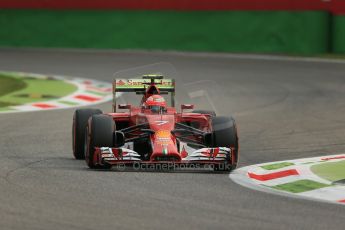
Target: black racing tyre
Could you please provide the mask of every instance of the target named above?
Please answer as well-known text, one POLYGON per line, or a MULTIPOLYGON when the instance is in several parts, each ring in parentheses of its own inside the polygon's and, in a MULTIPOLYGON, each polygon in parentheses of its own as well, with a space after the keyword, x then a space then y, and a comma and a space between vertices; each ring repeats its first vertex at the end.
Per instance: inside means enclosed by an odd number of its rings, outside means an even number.
POLYGON ((73 119, 72 132, 72 144, 73 154, 76 160, 77 159, 84 159, 85 157, 85 152, 84 148, 85 142, 85 133, 88 120, 92 115, 98 114, 102 114, 102 111, 98 109, 77 109, 74 113, 73 119))
POLYGON ((103 115, 94 115, 89 119, 88 124, 86 129, 85 142, 85 147, 86 149, 85 154, 85 158, 87 165, 91 168, 106 169, 112 167, 109 165, 105 165, 101 166, 95 165, 94 158, 94 147, 115 147, 115 123, 111 116, 103 115))
MULTIPOLYGON (((234 152, 233 156, 234 158, 232 162, 231 168, 227 169, 223 167, 224 168, 219 171, 225 171, 236 168, 238 160, 239 146, 237 127, 235 121, 232 117, 213 117, 212 119, 213 135, 213 147, 234 147, 234 152)), ((217 170, 217 167, 215 167, 215 170, 217 170)))
POLYGON ((211 117, 216 117, 216 112, 211 110, 193 110, 192 113, 197 113, 211 115, 211 117))
POLYGON ((136 151, 140 155, 142 160, 149 160, 151 155, 152 149, 151 145, 150 140, 148 140, 142 139, 144 140, 139 140, 134 142, 134 151, 136 151))

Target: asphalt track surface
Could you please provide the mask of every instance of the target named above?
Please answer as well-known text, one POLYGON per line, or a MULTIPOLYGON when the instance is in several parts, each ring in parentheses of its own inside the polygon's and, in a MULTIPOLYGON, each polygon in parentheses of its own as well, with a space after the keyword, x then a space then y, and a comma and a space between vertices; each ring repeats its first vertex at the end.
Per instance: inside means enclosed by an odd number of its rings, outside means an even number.
MULTIPOLYGON (((71 128, 73 109, 15 114, 0 114, 0 229, 212 229, 345 229, 345 210, 344 206, 272 195, 244 188, 232 182, 226 174, 183 172, 92 171, 87 168, 85 162, 72 159, 71 142, 71 128)), ((213 80, 210 96, 220 114, 234 114, 239 127, 241 151, 240 166, 272 161, 341 153, 345 152, 345 64, 294 60, 281 60, 261 59, 246 57, 168 53, 129 52, 16 50, 0 49, 0 69, 5 70, 76 76, 111 81, 114 71, 135 66, 164 61, 173 63, 181 75, 177 80, 178 87, 186 83, 202 80, 213 80)), ((106 111, 110 111, 110 102, 98 106, 106 111)))

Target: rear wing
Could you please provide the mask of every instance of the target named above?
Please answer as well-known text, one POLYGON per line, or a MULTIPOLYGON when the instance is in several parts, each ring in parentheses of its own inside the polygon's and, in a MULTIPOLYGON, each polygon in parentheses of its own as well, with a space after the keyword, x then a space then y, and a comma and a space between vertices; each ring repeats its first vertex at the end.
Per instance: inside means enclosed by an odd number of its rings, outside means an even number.
POLYGON ((142 94, 139 92, 145 92, 148 87, 152 84, 156 85, 158 89, 162 92, 175 92, 175 83, 174 79, 157 79, 151 78, 153 79, 115 79, 113 83, 113 87, 114 91, 119 92, 135 92, 139 94, 142 94))
POLYGON ((162 94, 171 94, 171 106, 174 107, 175 105, 174 97, 175 95, 175 80, 173 79, 164 79, 163 76, 152 75, 144 75, 142 79, 115 79, 113 82, 113 112, 116 112, 116 93, 127 92, 134 92, 137 94, 145 94, 147 89, 152 85, 155 85, 159 90, 161 95, 162 94))

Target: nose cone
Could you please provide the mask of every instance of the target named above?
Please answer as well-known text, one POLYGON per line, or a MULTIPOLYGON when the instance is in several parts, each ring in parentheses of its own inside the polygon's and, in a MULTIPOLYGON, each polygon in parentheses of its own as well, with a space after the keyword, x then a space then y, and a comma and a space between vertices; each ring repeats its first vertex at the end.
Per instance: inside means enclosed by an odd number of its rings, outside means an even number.
POLYGON ((165 160, 169 161, 171 160, 178 161, 182 159, 177 149, 176 145, 176 141, 174 137, 171 133, 175 126, 175 115, 148 115, 147 118, 151 129, 155 131, 155 133, 152 138, 153 148, 153 152, 151 156, 151 161, 161 160, 165 160))

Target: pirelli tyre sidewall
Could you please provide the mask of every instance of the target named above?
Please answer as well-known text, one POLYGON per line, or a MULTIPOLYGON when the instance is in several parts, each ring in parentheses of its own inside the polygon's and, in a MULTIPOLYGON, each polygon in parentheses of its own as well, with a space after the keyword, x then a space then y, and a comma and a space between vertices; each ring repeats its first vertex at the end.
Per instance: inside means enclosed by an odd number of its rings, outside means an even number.
POLYGON ((220 116, 218 117, 213 117, 212 119, 213 137, 213 147, 232 147, 234 148, 234 152, 233 157, 235 158, 233 162, 232 161, 231 169, 232 169, 236 168, 238 160, 239 150, 239 140, 238 136, 236 123, 233 117, 226 117, 220 116))
POLYGON ((84 150, 85 142, 85 133, 88 120, 92 115, 98 114, 102 114, 102 111, 98 109, 77 109, 74 113, 73 117, 72 134, 72 148, 75 159, 84 159, 85 157, 85 148, 84 150))
POLYGON ((94 115, 88 119, 88 124, 86 130, 86 136, 85 134, 86 144, 85 158, 87 165, 91 168, 95 168, 106 169, 112 167, 109 165, 95 165, 94 159, 95 147, 114 147, 115 145, 114 135, 116 126, 114 121, 111 116, 105 115, 94 115))

